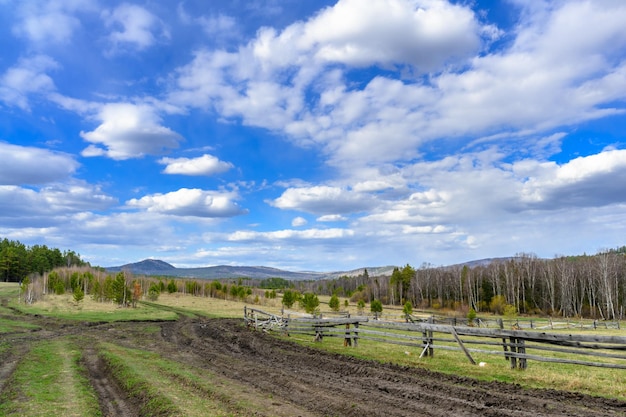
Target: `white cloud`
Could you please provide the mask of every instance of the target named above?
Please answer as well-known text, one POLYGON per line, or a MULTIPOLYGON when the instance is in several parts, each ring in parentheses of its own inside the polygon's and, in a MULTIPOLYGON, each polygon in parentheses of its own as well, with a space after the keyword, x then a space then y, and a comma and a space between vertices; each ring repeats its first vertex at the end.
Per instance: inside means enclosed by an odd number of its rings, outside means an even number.
POLYGON ((329 215, 324 215, 317 218, 316 221, 321 222, 328 222, 343 221, 347 220, 347 217, 341 215, 335 214, 331 214, 329 215))
MULTIPOLYGON (((368 2, 368 8, 355 1, 342 1, 306 21, 292 24, 279 32, 271 28, 262 28, 255 38, 235 51, 198 51, 190 64, 178 70, 176 87, 169 97, 177 104, 211 109, 226 117, 241 117, 244 123, 282 132, 294 143, 318 146, 326 155, 330 164, 339 167, 412 160, 422 157, 421 151, 434 141, 471 140, 504 132, 533 143, 539 134, 552 135, 551 129, 624 112, 621 100, 626 94, 626 66, 616 54, 626 46, 626 39, 620 23, 626 19, 626 7, 619 2, 590 3, 586 2, 555 3, 546 9, 542 18, 530 18, 531 14, 522 14, 511 43, 494 53, 477 55, 486 41, 483 34, 498 32, 491 26, 482 26, 469 8, 441 1, 415 2, 389 1, 368 2), (428 79, 380 75, 355 85, 348 83, 350 66, 385 64, 387 69, 409 65, 443 69, 444 63, 470 54, 474 56, 462 69, 454 68, 432 74, 428 79), (443 54, 423 54, 432 47, 443 54), (442 24, 453 17, 461 24, 442 24), (604 22, 590 27, 586 22, 604 22)), ((552 147, 544 149, 544 153, 559 150, 552 147)))
POLYGON ((302 217, 298 216, 293 219, 291 225, 294 227, 300 227, 305 225, 308 223, 306 219, 302 217))
POLYGON ((446 1, 430 1, 379 0, 368 1, 366 6, 359 0, 341 0, 335 5, 324 10, 305 24, 303 35, 298 44, 301 48, 312 49, 317 60, 343 63, 356 66, 368 66, 374 64, 390 65, 407 64, 426 72, 440 70, 443 64, 468 58, 480 48, 480 26, 472 11, 460 5, 451 4, 446 1))
POLYGON ((95 1, 89 0, 44 0, 42 1, 25 1, 20 3, 16 13, 17 17, 15 24, 13 26, 13 33, 18 36, 27 38, 32 42, 36 44, 59 43, 66 43, 70 41, 73 35, 81 26, 80 20, 76 15, 77 13, 93 11, 97 10, 97 5, 95 1))
POLYGON ((0 201, 3 201, 3 209, 0 215, 1 223, 5 225, 22 226, 53 225, 75 213, 92 210, 105 210, 117 203, 116 199, 103 193, 99 187, 77 181, 73 181, 66 184, 53 184, 42 188, 38 190, 9 185, 10 186, 0 186, 0 201))
POLYGON ((363 211, 371 207, 375 204, 372 198, 365 194, 358 193, 337 187, 323 186, 315 186, 311 187, 290 188, 284 191, 282 195, 270 203, 274 206, 283 209, 299 210, 315 214, 340 214, 363 211))
POLYGON ((28 99, 29 95, 38 94, 44 94, 52 92, 56 89, 54 82, 45 72, 58 67, 57 62, 51 58, 45 55, 36 55, 28 58, 21 58, 16 65, 8 69, 0 78, 0 100, 9 106, 16 106, 26 111, 30 110, 28 99))
POLYGON ((248 241, 281 240, 318 240, 337 239, 349 237, 354 235, 353 231, 349 229, 331 228, 333 229, 320 229, 315 228, 303 230, 293 230, 289 229, 266 232, 248 231, 238 231, 233 233, 228 236, 228 241, 248 241))
POLYGON ((92 144, 82 152, 82 156, 106 156, 113 159, 122 160, 150 155, 159 155, 170 149, 177 148, 183 139, 180 135, 168 128, 161 125, 161 120, 154 107, 146 104, 116 103, 103 104, 97 117, 102 123, 93 131, 80 133, 81 137, 92 144))
POLYGON ((3 161, 0 165, 0 185, 30 185, 50 183, 68 179, 78 168, 79 164, 73 156, 64 153, 51 151, 46 149, 33 147, 27 147, 0 142, 0 159, 3 161))
POLYGON ((236 32, 236 20, 231 16, 221 14, 208 17, 202 16, 196 19, 201 25, 207 34, 212 35, 219 35, 223 36, 226 34, 231 34, 228 36, 232 36, 233 32, 236 32))
POLYGON ((208 176, 226 172, 234 166, 230 163, 219 160, 217 157, 207 154, 200 157, 194 158, 161 158, 158 162, 166 166, 163 172, 167 174, 176 174, 198 176, 208 176))
POLYGON ((126 202, 127 207, 142 209, 151 212, 179 216, 184 216, 214 218, 230 217, 246 213, 247 211, 241 209, 235 202, 238 198, 237 194, 233 192, 220 192, 197 189, 191 189, 183 188, 173 192, 162 194, 161 193, 145 196, 139 199, 132 199, 126 202))
POLYGON ((554 210, 566 208, 592 206, 596 207, 626 202, 623 186, 626 182, 626 150, 612 150, 589 156, 576 158, 560 166, 553 162, 540 163, 533 161, 525 161, 513 165, 513 170, 529 179, 523 184, 521 200, 531 208, 554 210))
POLYGON ((113 11, 105 10, 102 14, 106 27, 117 29, 112 31, 108 37, 112 45, 112 52, 128 46, 138 50, 142 50, 151 46, 158 41, 153 32, 160 30, 160 36, 169 37, 166 31, 163 30, 162 23, 158 18, 143 7, 126 3, 117 6, 113 11))

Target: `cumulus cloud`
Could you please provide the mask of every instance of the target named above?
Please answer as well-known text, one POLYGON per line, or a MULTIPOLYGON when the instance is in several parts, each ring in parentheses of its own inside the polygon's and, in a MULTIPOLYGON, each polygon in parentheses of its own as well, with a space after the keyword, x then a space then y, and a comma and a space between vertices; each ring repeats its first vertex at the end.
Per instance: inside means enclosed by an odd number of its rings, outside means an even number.
POLYGON ((325 186, 314 186, 312 187, 290 188, 284 191, 282 195, 270 203, 274 206, 283 209, 299 210, 315 214, 343 214, 362 211, 373 206, 373 200, 370 196, 358 193, 337 187, 325 186))
POLYGON ((22 146, 9 144, 4 142, 0 142, 0 158, 3 162, 0 165, 0 185, 33 185, 51 183, 68 179, 78 168, 79 164, 72 155, 56 152, 41 148, 22 146))
POLYGON ((103 104, 97 116, 101 123, 94 131, 80 133, 81 137, 92 144, 82 151, 82 156, 106 156, 113 159, 122 160, 150 155, 159 155, 170 149, 177 148, 183 139, 180 135, 168 128, 161 125, 161 118, 157 115, 156 110, 153 106, 145 104, 117 103, 103 104))
POLYGON ((215 218, 230 217, 238 215, 245 214, 247 211, 240 208, 235 201, 239 198, 235 192, 221 192, 196 189, 191 189, 183 188, 176 191, 163 194, 159 193, 150 195, 137 199, 132 199, 126 202, 127 207, 141 209, 149 212, 180 216, 215 218))
POLYGON ((300 216, 293 218, 291 225, 292 224, 293 227, 300 227, 305 225, 308 223, 306 219, 300 216))
POLYGON ((626 44, 621 22, 626 18, 626 7, 618 2, 594 3, 592 8, 588 2, 554 3, 547 8, 540 19, 534 14, 523 14, 512 35, 514 40, 499 51, 477 54, 500 30, 486 25, 467 7, 442 1, 415 2, 390 0, 371 2, 365 8, 355 1, 342 1, 306 21, 295 23, 280 31, 270 28, 261 29, 255 38, 235 51, 198 51, 192 62, 177 71, 177 84, 169 96, 174 102, 186 106, 209 108, 226 117, 241 117, 244 123, 282 132, 295 143, 318 146, 327 156, 329 163, 338 167, 412 160, 421 157, 427 145, 435 141, 470 140, 504 132, 525 137, 531 144, 537 135, 559 126, 566 126, 625 111, 619 100, 626 95, 626 66, 616 55, 626 44), (354 85, 347 81, 352 66, 384 65, 388 68, 407 65, 434 71, 428 79, 403 77, 400 73, 376 76, 354 85), (464 62, 464 68, 443 70, 446 62, 464 62), (589 21, 598 22, 590 36, 580 35, 589 31, 589 21), (471 57, 468 62, 459 57, 471 57))
POLYGON ((329 222, 344 221, 348 219, 347 217, 341 215, 335 214, 331 214, 329 215, 324 215, 317 218, 316 221, 321 222, 329 222))
POLYGON ((626 182, 626 150, 612 150, 585 157, 579 157, 561 165, 551 162, 540 163, 532 161, 524 161, 514 165, 513 169, 520 175, 528 176, 528 180, 523 184, 521 199, 530 208, 535 208, 552 210, 587 206, 594 207, 613 204, 626 203, 626 196, 622 187, 626 182))
POLYGON ((101 14, 106 26, 115 29, 109 34, 108 38, 112 45, 113 51, 119 50, 119 48, 130 47, 134 49, 141 50, 145 49, 153 45, 157 41, 154 32, 160 31, 159 36, 164 37, 170 36, 164 31, 162 22, 153 14, 141 6, 124 3, 112 10, 106 10, 101 14))
POLYGON ((342 0, 335 5, 325 9, 305 24, 299 46, 313 50, 315 59, 330 62, 338 62, 355 66, 366 66, 374 64, 390 65, 407 64, 426 72, 440 69, 446 63, 466 58, 474 54, 480 48, 480 26, 473 12, 468 8, 443 1, 423 1, 383 0, 369 1, 365 8, 360 0, 342 0))
POLYGON ((49 1, 37 1, 21 2, 17 10, 17 19, 12 28, 15 35, 26 38, 32 42, 37 44, 56 43, 67 43, 81 26, 80 20, 76 15, 76 13, 97 10, 97 4, 94 0, 76 1, 53 0, 49 1))
POLYGON ((30 110, 28 99, 30 95, 37 94, 45 94, 53 92, 56 88, 53 80, 46 72, 58 67, 57 62, 51 58, 45 55, 35 55, 30 57, 20 59, 16 65, 8 69, 0 78, 0 101, 4 102, 6 106, 16 106, 26 111, 30 110))
POLYGON ((196 158, 161 158, 158 162, 166 166, 163 172, 167 174, 176 174, 196 176, 209 176, 225 172, 234 166, 230 163, 219 160, 217 157, 207 154, 206 154, 196 158))
POLYGON ((298 230, 287 229, 267 232, 247 231, 238 231, 233 233, 228 236, 228 241, 252 241, 275 240, 317 240, 336 239, 349 237, 353 235, 354 231, 347 229, 334 228, 330 229, 322 229, 312 228, 314 229, 298 230))
POLYGON ((17 221, 21 225, 55 225, 60 219, 75 213, 92 210, 105 210, 118 202, 115 198, 103 193, 99 187, 76 181, 72 181, 66 184, 54 184, 44 187, 39 190, 10 185, 0 187, 0 199, 3 203, 3 209, 0 214, 0 218, 3 225, 11 224, 17 227, 17 221))

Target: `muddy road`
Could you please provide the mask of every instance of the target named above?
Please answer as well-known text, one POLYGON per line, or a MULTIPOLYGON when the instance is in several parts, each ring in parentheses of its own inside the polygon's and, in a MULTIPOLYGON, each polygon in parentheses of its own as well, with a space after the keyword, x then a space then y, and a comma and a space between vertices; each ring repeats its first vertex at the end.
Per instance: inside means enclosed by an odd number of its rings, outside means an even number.
MULTIPOLYGON (((112 323, 93 325, 42 325, 43 330, 12 338, 12 342, 17 348, 21 343, 25 349, 33 339, 70 336, 80 339, 86 369, 99 397, 103 415, 137 416, 139 407, 127 398, 94 352, 94 346, 103 341, 129 347, 153 351, 165 358, 219 375, 219 384, 237 386, 237 397, 253 403, 261 403, 264 411, 238 412, 232 415, 299 416, 499 416, 626 416, 626 402, 550 390, 525 390, 510 384, 480 382, 467 378, 443 375, 424 370, 366 361, 346 356, 324 352, 248 329, 243 324, 243 320, 227 319, 185 319, 174 322, 151 323, 112 323), (161 331, 144 331, 157 325, 161 331)), ((0 368, 0 387, 9 378, 18 358, 5 357, 0 368)))

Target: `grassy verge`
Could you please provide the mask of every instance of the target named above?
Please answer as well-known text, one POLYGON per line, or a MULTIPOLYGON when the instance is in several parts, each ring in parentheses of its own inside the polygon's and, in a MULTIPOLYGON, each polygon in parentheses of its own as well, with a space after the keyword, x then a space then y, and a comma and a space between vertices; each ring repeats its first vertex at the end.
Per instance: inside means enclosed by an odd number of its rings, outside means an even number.
POLYGON ((97 302, 88 297, 79 303, 75 302, 71 295, 66 294, 64 295, 46 295, 45 299, 29 305, 21 304, 10 304, 21 312, 27 314, 34 315, 34 314, 68 320, 94 322, 135 321, 152 321, 175 320, 178 316, 175 312, 167 311, 149 306, 140 304, 135 308, 124 308, 109 302, 103 303, 97 302))
POLYGON ((29 323, 24 322, 20 322, 15 320, 0 318, 0 334, 27 331, 38 329, 40 328, 39 326, 29 323))
POLYGON ((61 415, 70 417, 91 416, 101 416, 96 394, 91 387, 83 369, 79 363, 81 353, 68 340, 41 341, 32 346, 29 353, 18 365, 2 396, 0 403, 0 415, 7 416, 42 416, 61 415))
POLYGON ((143 406, 142 414, 155 416, 164 415, 204 416, 208 415, 217 416, 248 415, 247 410, 254 408, 252 404, 240 403, 228 395, 220 392, 213 375, 204 370, 200 371, 177 362, 167 360, 154 353, 147 352, 142 350, 125 348, 110 344, 103 344, 100 349, 100 355, 105 360, 116 379, 122 383, 123 387, 130 396, 138 400, 143 406))
MULTIPOLYGON (((471 353, 476 362, 484 362, 485 366, 471 365, 463 353, 458 351, 435 350, 434 357, 419 358, 422 348, 405 346, 360 339, 357 347, 344 347, 342 338, 324 338, 322 342, 314 342, 313 337, 304 335, 289 336, 278 336, 310 347, 384 363, 393 363, 405 366, 418 367, 446 374, 458 375, 485 381, 496 381, 518 384, 525 388, 552 389, 582 393, 597 396, 626 400, 626 377, 624 370, 532 361, 528 360, 528 370, 510 369, 510 363, 502 357, 481 353, 471 353)), ((589 356, 583 359, 590 360, 589 356)), ((490 350, 498 350, 494 347, 490 350)))

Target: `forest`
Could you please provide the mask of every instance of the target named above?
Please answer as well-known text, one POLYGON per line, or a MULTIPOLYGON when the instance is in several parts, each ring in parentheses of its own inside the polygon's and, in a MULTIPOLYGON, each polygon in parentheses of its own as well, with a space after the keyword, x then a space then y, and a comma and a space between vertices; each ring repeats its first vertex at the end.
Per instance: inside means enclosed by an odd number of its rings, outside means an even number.
POLYGON ((402 305, 408 301, 420 309, 443 309, 467 312, 471 309, 477 312, 490 312, 502 314, 507 306, 513 306, 516 313, 570 317, 582 317, 609 320, 623 319, 626 305, 626 246, 616 249, 604 250, 594 255, 560 256, 553 259, 542 259, 533 254, 521 253, 511 258, 497 259, 475 266, 463 265, 440 267, 424 264, 417 269, 409 265, 395 269, 390 277, 370 276, 366 271, 358 277, 342 277, 336 280, 313 282, 301 282, 297 284, 300 291, 315 291, 319 293, 344 295, 355 301, 361 299, 368 301, 377 299, 388 305, 402 305))
POLYGON ((42 275, 58 267, 83 266, 88 264, 82 260, 76 252, 67 250, 63 252, 56 248, 49 248, 45 245, 36 245, 29 247, 18 241, 14 241, 5 238, 0 241, 0 281, 9 282, 20 282, 25 278, 32 274, 42 275))
POLYGON ((112 276, 101 268, 92 268, 73 251, 62 251, 37 245, 28 248, 21 243, 5 239, 0 242, 0 280, 26 283, 25 293, 32 302, 45 293, 74 292, 78 298, 88 295, 99 301, 125 303, 136 300, 141 297, 157 297, 162 292, 182 292, 199 296, 242 299, 256 304, 264 298, 275 298, 277 290, 291 289, 301 294, 336 295, 354 303, 378 301, 385 305, 404 305, 408 302, 417 309, 453 311, 464 315, 470 312, 503 314, 507 309, 515 314, 590 318, 608 320, 620 320, 624 318, 626 303, 626 247, 604 250, 594 255, 560 256, 550 259, 542 259, 533 254, 521 253, 510 258, 496 259, 481 263, 450 266, 435 266, 424 263, 418 269, 408 264, 395 268, 390 276, 370 276, 366 268, 361 275, 321 280, 291 281, 280 278, 257 280, 249 278, 214 280, 135 276, 125 271, 112 276))

